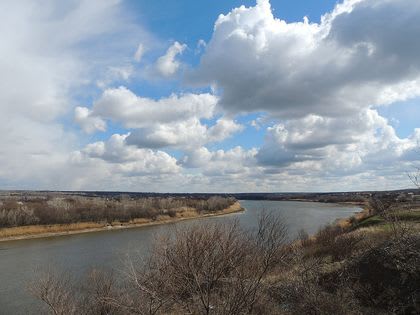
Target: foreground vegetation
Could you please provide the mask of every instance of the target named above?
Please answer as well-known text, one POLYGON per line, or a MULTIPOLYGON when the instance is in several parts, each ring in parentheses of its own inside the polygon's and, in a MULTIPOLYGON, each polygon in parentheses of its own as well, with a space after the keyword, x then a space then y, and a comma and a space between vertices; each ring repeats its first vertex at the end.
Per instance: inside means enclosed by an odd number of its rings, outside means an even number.
POLYGON ((92 271, 87 280, 81 282, 51 271, 39 273, 31 288, 31 293, 45 303, 45 310, 53 314, 383 314, 419 314, 420 307, 420 211, 409 206, 373 199, 364 213, 335 225, 328 225, 311 238, 303 230, 294 242, 288 241, 286 228, 278 218, 267 214, 261 216, 257 231, 245 231, 234 221, 230 223, 198 226, 183 230, 175 231, 174 235, 160 238, 147 261, 130 259, 125 270, 110 272, 92 271))

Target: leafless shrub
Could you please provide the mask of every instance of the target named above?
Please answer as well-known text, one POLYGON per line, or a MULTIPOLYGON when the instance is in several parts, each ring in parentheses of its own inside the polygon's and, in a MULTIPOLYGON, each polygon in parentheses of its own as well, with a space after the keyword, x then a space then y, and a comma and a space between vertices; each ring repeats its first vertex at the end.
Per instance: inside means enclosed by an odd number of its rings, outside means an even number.
POLYGON ((297 238, 299 240, 300 244, 302 247, 306 247, 312 244, 309 234, 303 229, 299 230, 297 238))
POLYGON ((36 298, 43 302, 47 312, 56 315, 64 315, 79 314, 77 308, 78 310, 77 298, 75 297, 70 278, 68 274, 60 274, 50 270, 48 271, 37 271, 37 279, 29 285, 29 292, 36 298))
POLYGON ((294 262, 292 264, 293 268, 289 272, 286 277, 281 279, 272 290, 272 294, 277 301, 279 309, 285 314, 360 314, 360 309, 356 299, 354 299, 351 291, 344 285, 338 284, 344 282, 344 276, 334 280, 337 289, 330 291, 322 287, 320 283, 323 274, 324 262, 321 257, 304 257, 303 252, 297 250, 294 262))
POLYGON ((185 312, 193 313, 238 314, 251 312, 258 296, 261 291, 261 285, 264 275, 279 262, 283 254, 282 250, 286 236, 284 226, 270 215, 265 215, 260 218, 258 230, 254 234, 249 234, 242 230, 237 223, 196 226, 186 230, 176 230, 174 238, 165 238, 158 243, 148 264, 148 274, 132 266, 132 277, 143 294, 149 295, 151 301, 168 304, 172 303, 185 312), (156 279, 160 279, 158 287, 156 289, 156 279))
POLYGON ((316 233, 315 238, 317 242, 318 243, 325 246, 329 246, 333 244, 334 243, 336 238, 344 232, 342 228, 340 226, 332 225, 326 225, 326 226, 322 228, 316 233))
POLYGON ((350 234, 345 234, 337 237, 331 249, 331 253, 332 257, 335 261, 344 259, 350 257, 351 255, 355 250, 357 246, 361 241, 363 236, 360 234, 348 233, 350 234))
POLYGON ((32 293, 46 304, 53 314, 71 314, 76 311, 80 314, 145 314, 176 313, 201 314, 247 314, 254 313, 254 308, 262 309, 262 305, 256 302, 264 299, 264 277, 285 258, 286 230, 282 222, 271 215, 264 214, 260 217, 258 229, 252 232, 244 231, 236 221, 224 224, 200 225, 185 229, 176 230, 174 235, 163 237, 159 240, 146 263, 130 260, 122 283, 117 286, 112 278, 96 272, 92 273, 81 297, 73 294, 63 281, 49 274, 40 278, 41 285, 33 286, 32 293))
POLYGON ((120 309, 115 305, 114 301, 120 300, 120 290, 116 283, 116 281, 113 272, 105 272, 95 269, 93 269, 90 273, 86 282, 83 288, 83 292, 78 308, 78 312, 86 314, 98 314, 102 315, 115 314, 119 314, 120 309))
POLYGON ((419 235, 413 235, 406 237, 403 242, 401 239, 391 239, 371 249, 353 261, 348 268, 352 275, 353 289, 361 302, 366 305, 370 305, 379 309, 384 310, 391 314, 418 314, 420 310, 420 293, 419 289, 420 277, 420 240, 419 235))
POLYGON ((351 216, 348 220, 348 221, 350 225, 350 227, 353 227, 358 221, 358 220, 355 216, 351 216))
POLYGON ((362 234, 350 233, 340 226, 328 225, 318 231, 314 237, 314 239, 305 247, 308 247, 307 252, 307 256, 329 256, 335 261, 341 260, 346 258, 350 256, 355 250, 357 246, 362 239, 362 234))
POLYGON ((387 197, 387 198, 383 196, 373 195, 369 201, 369 210, 371 215, 381 215, 390 210, 391 208, 395 203, 395 199, 391 197, 387 197))
POLYGON ((384 213, 383 217, 385 220, 389 225, 391 230, 391 234, 395 241, 404 242, 408 238, 414 233, 413 226, 410 222, 404 220, 399 217, 399 211, 397 210, 391 210, 385 213, 384 213))
POLYGON ((68 272, 60 272, 50 270, 37 271, 35 280, 29 286, 29 293, 42 302, 43 308, 42 313, 58 315, 70 314, 87 315, 91 315, 126 314, 113 301, 121 301, 121 292, 116 283, 113 273, 99 271, 95 269, 91 271, 86 280, 81 283, 74 280, 68 272))
POLYGON ((416 168, 416 170, 412 173, 408 174, 409 179, 410 179, 415 186, 420 189, 420 168, 416 168))

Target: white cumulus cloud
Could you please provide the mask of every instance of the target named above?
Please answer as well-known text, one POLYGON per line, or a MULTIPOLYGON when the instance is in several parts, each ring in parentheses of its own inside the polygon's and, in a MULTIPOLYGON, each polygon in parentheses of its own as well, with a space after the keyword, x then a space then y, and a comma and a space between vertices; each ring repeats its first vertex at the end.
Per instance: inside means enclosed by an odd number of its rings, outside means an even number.
POLYGON ((418 56, 420 52, 418 37, 420 30, 418 19, 420 15, 420 2, 416 0, 375 0, 345 1, 337 6, 333 12, 325 15, 320 23, 309 23, 306 18, 303 22, 289 23, 274 17, 268 0, 260 0, 255 7, 244 7, 236 8, 226 15, 221 15, 216 22, 214 32, 198 67, 189 79, 207 84, 215 84, 221 91, 221 106, 234 113, 243 112, 266 111, 280 118, 295 118, 312 114, 324 116, 338 116, 352 114, 373 105, 389 104, 398 100, 403 100, 420 94, 420 64, 418 56))
POLYGON ((75 122, 80 125, 81 128, 87 133, 92 133, 96 131, 105 131, 106 129, 106 122, 99 117, 94 117, 90 116, 91 112, 88 108, 82 107, 76 107, 75 109, 74 118, 75 122))
POLYGON ((107 142, 100 141, 87 145, 83 150, 72 153, 78 157, 77 164, 87 164, 93 159, 100 161, 108 168, 114 172, 128 176, 150 175, 169 174, 178 173, 180 169, 176 162, 176 159, 162 151, 156 151, 148 149, 140 149, 134 146, 130 146, 126 142, 127 135, 114 134, 107 142))
POLYGON ((129 128, 139 128, 157 124, 184 121, 193 118, 212 118, 218 100, 216 96, 209 94, 194 94, 172 95, 169 97, 156 100, 148 98, 140 97, 123 86, 118 88, 105 90, 100 98, 94 102, 93 108, 90 114, 91 117, 99 117, 120 123, 129 128))
POLYGON ((161 56, 156 62, 156 69, 161 76, 168 77, 173 76, 179 69, 181 64, 179 60, 177 60, 177 56, 183 53, 183 51, 188 47, 184 44, 180 44, 179 42, 174 42, 168 49, 165 55, 161 56))

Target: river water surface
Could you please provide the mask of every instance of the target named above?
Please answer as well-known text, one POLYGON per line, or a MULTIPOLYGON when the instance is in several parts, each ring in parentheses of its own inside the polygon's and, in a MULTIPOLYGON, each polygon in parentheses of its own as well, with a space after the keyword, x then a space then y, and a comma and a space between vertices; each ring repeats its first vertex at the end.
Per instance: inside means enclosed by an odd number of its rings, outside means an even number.
POLYGON ((243 227, 251 229, 256 227, 258 216, 262 209, 280 215, 287 224, 290 239, 295 237, 298 231, 303 229, 311 234, 317 231, 320 227, 337 219, 349 216, 362 209, 356 207, 339 205, 307 202, 275 201, 248 201, 240 201, 246 211, 242 213, 232 214, 224 216, 196 219, 169 224, 122 230, 107 231, 40 239, 0 242, 0 314, 38 314, 38 303, 31 298, 26 289, 29 281, 34 278, 34 272, 38 267, 52 266, 56 269, 69 271, 76 276, 82 276, 94 267, 120 269, 124 266, 127 254, 131 253, 143 255, 147 255, 148 248, 157 234, 171 230, 174 226, 181 227, 204 222, 222 222, 234 218, 238 219, 243 227))

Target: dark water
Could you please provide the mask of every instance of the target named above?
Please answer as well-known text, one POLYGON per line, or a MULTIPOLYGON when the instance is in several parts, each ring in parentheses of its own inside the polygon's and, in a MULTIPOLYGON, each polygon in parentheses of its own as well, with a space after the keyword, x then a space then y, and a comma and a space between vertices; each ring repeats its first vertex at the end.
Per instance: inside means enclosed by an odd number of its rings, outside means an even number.
POLYGON ((26 240, 7 242, 0 242, 0 314, 37 314, 36 302, 28 294, 26 290, 27 284, 34 276, 34 271, 37 267, 49 266, 70 271, 74 275, 85 275, 92 267, 111 268, 121 268, 128 254, 133 253, 147 255, 147 250, 156 234, 170 230, 174 226, 188 226, 200 222, 212 222, 225 221, 231 218, 237 218, 243 227, 252 229, 256 226, 258 215, 262 209, 279 214, 285 221, 288 227, 290 237, 293 238, 300 229, 304 229, 309 233, 314 233, 322 226, 339 218, 347 217, 360 210, 356 207, 317 203, 280 201, 241 201, 242 207, 247 208, 245 212, 221 217, 197 219, 165 225, 154 226, 132 229, 100 232, 43 239, 26 240))

